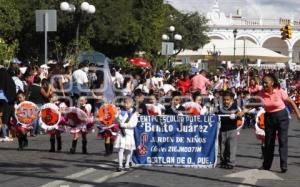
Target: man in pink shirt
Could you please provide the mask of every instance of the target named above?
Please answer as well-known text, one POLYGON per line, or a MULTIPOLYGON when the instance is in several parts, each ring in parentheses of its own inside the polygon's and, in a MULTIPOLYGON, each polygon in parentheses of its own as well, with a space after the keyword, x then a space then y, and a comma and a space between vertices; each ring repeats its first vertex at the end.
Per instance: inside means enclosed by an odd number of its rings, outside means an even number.
POLYGON ((201 70, 200 72, 201 73, 197 75, 192 78, 192 87, 193 91, 195 91, 199 90, 201 93, 201 95, 207 95, 207 90, 206 92, 207 87, 211 85, 211 82, 206 78, 207 72, 205 70, 201 70))

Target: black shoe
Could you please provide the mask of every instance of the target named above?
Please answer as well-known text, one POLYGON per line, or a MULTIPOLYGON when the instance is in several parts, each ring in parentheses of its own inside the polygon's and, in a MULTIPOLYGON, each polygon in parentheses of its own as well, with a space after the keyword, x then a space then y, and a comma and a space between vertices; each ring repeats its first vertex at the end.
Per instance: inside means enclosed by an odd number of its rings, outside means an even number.
POLYGON ((125 166, 124 171, 130 171, 130 167, 126 167, 125 166))
POLYGON ((282 168, 281 171, 281 173, 286 173, 287 171, 287 169, 286 168, 282 168))
POLYGON ((226 168, 227 163, 225 162, 220 162, 219 167, 222 168, 226 168))
POLYGON ((257 169, 262 170, 270 170, 270 168, 266 168, 263 166, 262 166, 257 169))
POLYGON ((50 149, 49 152, 55 152, 55 150, 54 149, 50 149))
POLYGON ((87 149, 86 147, 82 147, 82 154, 88 154, 87 149))
POLYGON ((77 140, 73 140, 72 143, 72 148, 70 149, 70 153, 73 154, 75 154, 76 150, 77 142, 77 140))
POLYGON ((225 168, 227 166, 224 164, 220 164, 219 167, 221 168, 225 168))
POLYGON ((232 165, 225 165, 225 169, 234 169, 234 166, 232 165))
POLYGON ((71 148, 69 152, 72 154, 75 154, 75 149, 71 148))
POLYGON ((123 170, 123 168, 122 167, 118 167, 116 171, 118 172, 122 172, 123 170))
POLYGON ((20 147, 16 150, 21 151, 25 150, 22 148, 24 147, 20 147))

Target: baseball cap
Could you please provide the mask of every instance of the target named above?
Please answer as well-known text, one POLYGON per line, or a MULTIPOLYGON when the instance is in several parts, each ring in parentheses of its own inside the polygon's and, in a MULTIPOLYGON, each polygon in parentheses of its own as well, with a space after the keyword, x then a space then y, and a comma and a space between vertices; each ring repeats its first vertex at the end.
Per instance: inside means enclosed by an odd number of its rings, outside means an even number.
POLYGON ((17 58, 13 58, 11 62, 13 64, 21 64, 21 60, 20 62, 17 58))
POLYGON ((51 68, 46 64, 44 64, 40 66, 40 68, 47 69, 51 68))

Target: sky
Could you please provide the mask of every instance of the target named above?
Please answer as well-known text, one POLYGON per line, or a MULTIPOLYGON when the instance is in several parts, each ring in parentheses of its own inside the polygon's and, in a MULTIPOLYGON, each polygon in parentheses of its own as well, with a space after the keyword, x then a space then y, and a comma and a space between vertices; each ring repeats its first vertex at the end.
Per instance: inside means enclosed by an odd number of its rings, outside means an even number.
MULTIPOLYGON (((218 0, 221 11, 225 12, 226 15, 229 15, 230 13, 235 14, 237 9, 241 9, 242 13, 242 16, 249 18, 257 18, 261 17, 265 19, 269 19, 288 18, 294 17, 294 20, 300 20, 300 0, 218 0)), ((167 0, 169 3, 179 10, 188 11, 198 11, 201 15, 206 15, 207 11, 212 9, 210 8, 215 4, 215 0, 167 0)))

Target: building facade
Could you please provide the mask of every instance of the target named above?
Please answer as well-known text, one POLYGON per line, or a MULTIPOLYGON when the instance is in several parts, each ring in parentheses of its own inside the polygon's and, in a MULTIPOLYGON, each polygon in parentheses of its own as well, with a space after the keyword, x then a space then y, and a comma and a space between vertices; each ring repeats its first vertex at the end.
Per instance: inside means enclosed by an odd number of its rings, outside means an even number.
POLYGON ((207 14, 208 23, 210 30, 208 36, 212 39, 216 39, 233 40, 234 36, 233 32, 236 28, 237 31, 236 36, 236 40, 249 40, 253 42, 262 47, 270 49, 281 54, 289 57, 289 63, 295 63, 299 64, 300 58, 300 21, 296 21, 294 18, 284 19, 266 19, 258 18, 252 19, 243 17, 238 9, 235 15, 230 15, 226 16, 221 10, 218 1, 216 0, 214 5, 211 10, 207 14), (281 33, 280 29, 289 22, 291 23, 293 32, 292 34, 292 38, 287 40, 281 40, 281 33))

